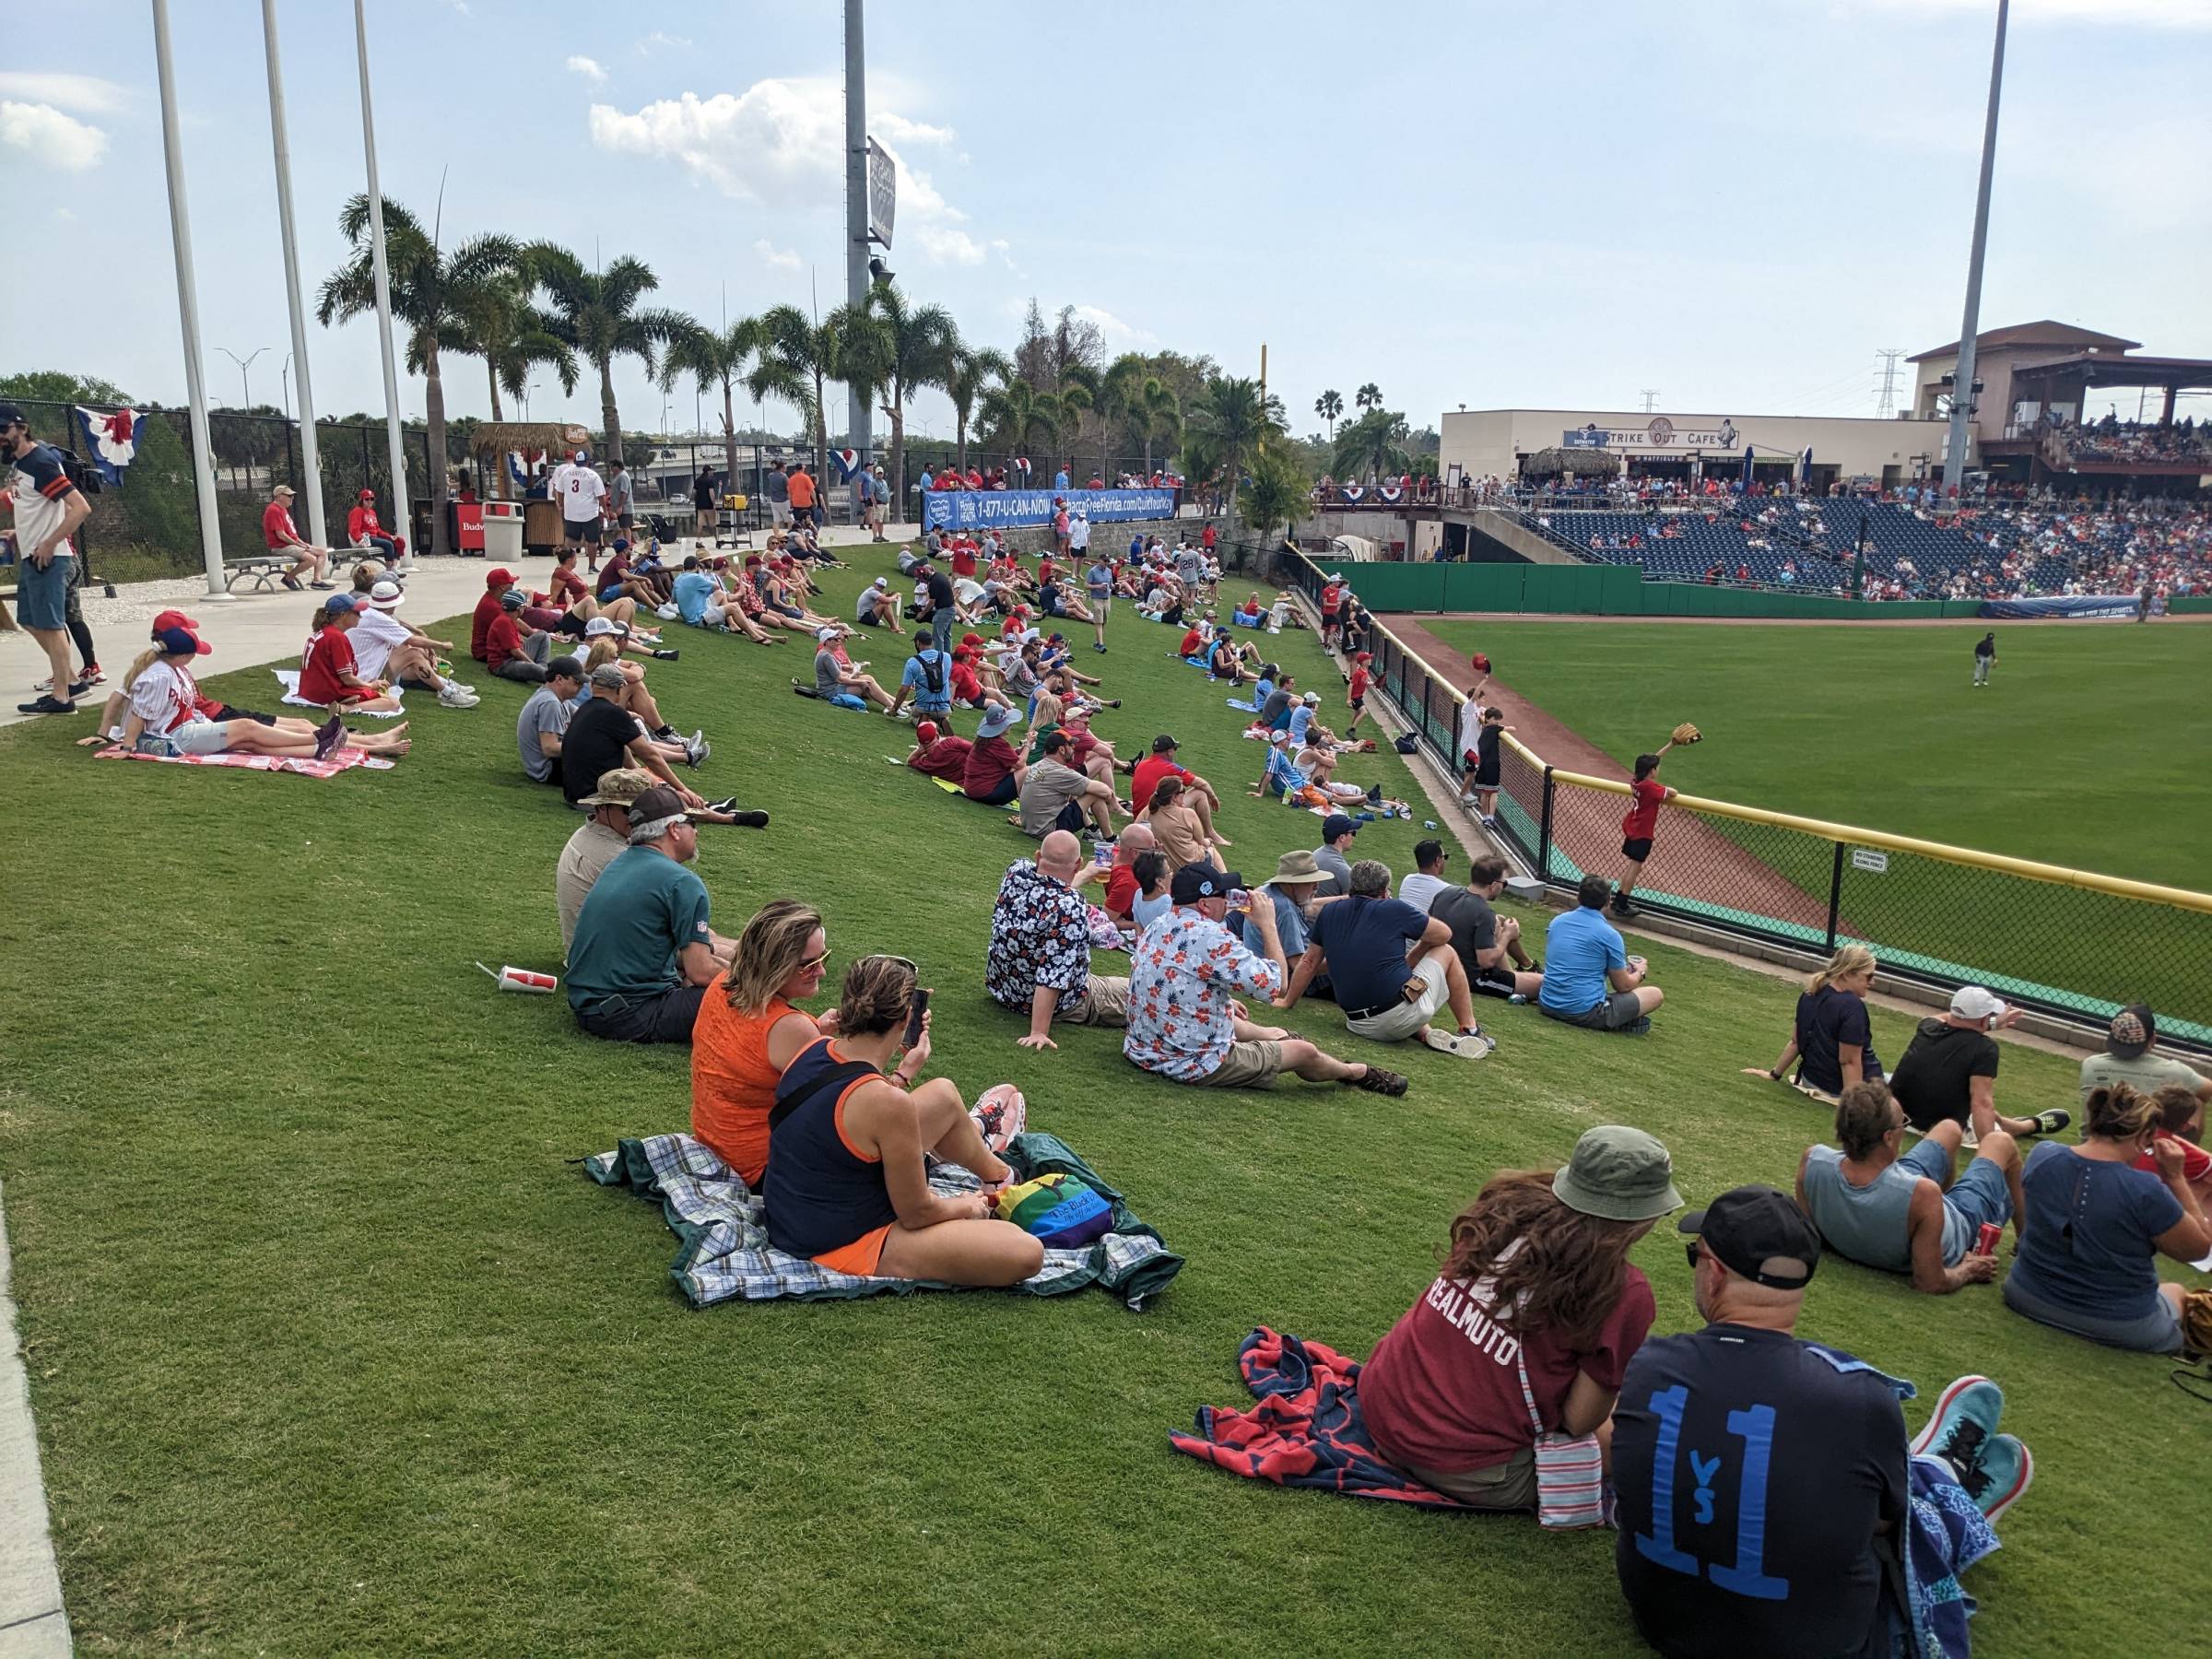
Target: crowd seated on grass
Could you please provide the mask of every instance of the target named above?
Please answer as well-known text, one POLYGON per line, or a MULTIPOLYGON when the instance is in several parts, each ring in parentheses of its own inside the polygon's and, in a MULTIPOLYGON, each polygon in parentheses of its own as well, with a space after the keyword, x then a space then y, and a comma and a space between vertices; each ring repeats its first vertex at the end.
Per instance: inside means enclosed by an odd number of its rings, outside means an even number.
POLYGON ((1923 1018, 1888 1080, 1912 1127, 1924 1135, 1947 1118, 1968 1128, 1977 1139, 2000 1129, 2017 1138, 2058 1132, 2071 1122, 2071 1113, 2063 1108, 2050 1109, 2029 1117, 2004 1115, 1995 1110, 1995 1084, 2002 1051, 1989 1033, 2017 1025, 2022 1014, 1982 986, 1968 985, 1955 992, 1944 1014, 1923 1018))
POLYGON ((2158 1278, 2158 1256, 2191 1264, 2212 1253, 2212 1227, 2186 1173, 2185 1142, 2161 1135, 2165 1111, 2156 1100, 2122 1082, 2090 1089, 2078 1146, 2044 1142, 2030 1152, 2021 1179, 2027 1222, 2002 1290, 2006 1306, 2030 1319, 2107 1346, 2159 1354, 2177 1353, 2183 1344, 2184 1288, 2158 1278))
POLYGON ((351 594, 334 594, 318 606, 310 622, 310 634, 302 653, 298 693, 304 701, 324 707, 365 713, 389 713, 401 708, 401 699, 392 694, 391 681, 363 676, 347 635, 360 621, 351 594))
POLYGON ((1417 1039, 1430 1047, 1463 1059, 1481 1059, 1493 1046, 1478 1029, 1464 965, 1451 947, 1451 930, 1445 923, 1390 895, 1390 870, 1378 860, 1362 860, 1350 865, 1347 897, 1315 911, 1307 945, 1277 1006, 1294 1009, 1317 974, 1326 968, 1348 1031, 1374 1041, 1392 1042, 1417 1039), (1456 1029, 1446 1030, 1431 1023, 1448 1006, 1456 1029))
POLYGON ((1807 980, 1795 1006, 1792 1032, 1774 1065, 1763 1072, 1771 1080, 1781 1081, 1794 1062, 1798 1068, 1793 1084, 1801 1090, 1832 1100, 1861 1080, 1882 1080, 1882 1064, 1872 1047, 1871 1026, 1865 1000, 1879 968, 1873 951, 1861 944, 1845 944, 1807 980))
POLYGON ((1001 1006, 1029 1018, 1030 1029, 1017 1040, 1021 1047, 1041 1050, 1058 1047, 1049 1030, 1055 1024, 1123 1028, 1130 982, 1126 976, 1103 976, 1091 971, 1092 929, 1083 887, 1103 876, 1098 865, 1086 859, 1077 835, 1062 828, 1043 836, 1034 860, 1021 860, 1008 867, 994 902, 984 976, 985 992, 1001 1006))
POLYGON ((432 638, 403 622, 396 614, 405 600, 403 584, 380 571, 366 568, 356 572, 354 604, 357 625, 348 642, 354 655, 356 672, 362 679, 429 689, 445 707, 475 708, 480 700, 469 686, 441 676, 437 667, 439 653, 453 651, 453 642, 432 638), (370 577, 364 588, 362 576, 370 577))
POLYGON ((1830 1250, 1863 1265, 1910 1277, 1916 1290, 1944 1295, 1995 1277, 1994 1248, 1981 1243, 1982 1230, 2013 1223, 2017 1244, 2026 1207, 2021 1188, 2022 1159, 2017 1141, 1999 1130, 1981 1140, 1963 1171, 1954 1172, 1962 1140, 1962 1125, 1948 1120, 1939 1123, 1909 1150, 1902 1148, 1907 1119, 1888 1088, 1879 1080, 1865 1080, 1843 1088, 1833 1123, 1837 1147, 1812 1145, 1800 1160, 1795 1193, 1830 1250))
POLYGON ((769 1239, 778 1249, 841 1272, 982 1287, 1014 1286, 1043 1265, 1043 1243, 1020 1227, 993 1216, 993 1197, 1014 1179, 1014 1171, 988 1144, 956 1086, 945 1077, 921 1080, 931 1055, 927 1016, 916 1044, 903 1045, 917 988, 914 966, 900 958, 879 955, 858 958, 845 973, 832 1032, 806 1046, 782 1072, 771 1117, 770 1151, 763 1182, 769 1239), (925 1154, 968 1171, 982 1183, 979 1193, 943 1197, 930 1189, 925 1154))
POLYGON ((1241 892, 1241 876, 1208 864, 1191 864, 1175 871, 1169 888, 1172 909, 1146 926, 1134 948, 1123 1053, 1138 1068, 1175 1082, 1228 1088, 1266 1088, 1285 1070, 1314 1082, 1335 1082, 1385 1095, 1404 1095, 1408 1079, 1367 1062, 1343 1062, 1279 1027, 1256 1025, 1235 1011, 1237 995, 1277 999, 1288 978, 1270 905, 1252 907, 1248 917, 1264 948, 1251 951, 1225 925, 1232 892, 1241 892))
POLYGON ((1602 1461, 1609 1462, 1613 1411, 1630 1362, 1648 1336, 1657 1311, 1651 1285, 1627 1253, 1662 1218, 1682 1206, 1665 1147, 1634 1127, 1603 1126, 1585 1131, 1559 1171, 1501 1171, 1451 1224, 1448 1253, 1430 1285, 1381 1340, 1359 1375, 1358 1394, 1368 1430, 1382 1456, 1420 1484, 1479 1510, 1526 1511, 1537 1506, 1537 1436, 1594 1437, 1602 1461))
POLYGON ((1603 914, 1615 891, 1606 877, 1585 876, 1578 886, 1576 907, 1555 917, 1547 927, 1545 975, 1538 997, 1539 1011, 1554 1020, 1598 1030, 1641 1035, 1650 1030, 1650 1016, 1664 1003, 1664 992, 1645 982, 1644 959, 1627 955, 1621 935, 1603 914))
POLYGON ((710 898, 703 881, 686 866, 697 855, 697 832, 677 791, 658 784, 629 803, 628 845, 604 865, 580 909, 570 949, 566 994, 578 1027, 590 1035, 622 1041, 689 1043, 700 999, 731 954, 732 944, 712 932, 710 898))
POLYGON ((322 760, 347 747, 378 757, 401 757, 412 747, 404 722, 377 734, 350 732, 337 712, 320 724, 237 710, 209 700, 201 691, 191 669, 213 648, 198 637, 180 612, 161 614, 147 650, 138 655, 125 674, 121 689, 105 700, 97 735, 79 741, 83 746, 105 747, 112 742, 128 751, 164 759, 229 754, 322 760))
POLYGON ((798 1006, 819 994, 830 953, 825 925, 818 912, 801 901, 779 898, 757 912, 735 941, 725 970, 711 982, 700 1006, 692 1031, 691 1134, 720 1155, 750 1188, 759 1189, 769 1159, 771 1118, 779 1080, 802 1053, 837 1027, 835 1012, 811 1015, 798 1006))
POLYGON ((1429 899, 1428 913, 1449 927, 1451 947, 1462 963, 1470 988, 1476 994, 1527 1003, 1540 998, 1545 972, 1524 947, 1518 918, 1498 916, 1492 903, 1503 891, 1507 872, 1506 861, 1494 853, 1472 859, 1465 887, 1444 886, 1429 899))

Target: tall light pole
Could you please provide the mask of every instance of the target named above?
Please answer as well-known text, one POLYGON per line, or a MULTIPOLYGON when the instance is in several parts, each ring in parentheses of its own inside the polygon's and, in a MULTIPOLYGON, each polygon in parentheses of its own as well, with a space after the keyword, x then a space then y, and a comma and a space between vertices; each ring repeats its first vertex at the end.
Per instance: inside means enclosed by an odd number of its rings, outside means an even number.
MULTIPOLYGON (((394 519, 401 534, 409 534, 411 517, 392 325, 388 267, 375 140, 364 0, 354 0, 357 50, 366 163, 367 193, 371 221, 372 270, 387 416, 387 432, 394 519)), ((442 457, 430 457, 429 465, 442 465, 442 457)))
MULTIPOLYGON (((274 161, 292 347, 288 357, 286 379, 295 364, 300 383, 300 429, 310 542, 318 547, 332 546, 326 528, 322 474, 307 351, 306 317, 300 285, 296 241, 288 132, 274 0, 263 0, 263 18, 274 161)), ((288 419, 290 411, 288 389, 285 409, 288 419)))
POLYGON ((212 451, 202 359, 196 289, 182 163, 167 0, 151 0, 169 201, 192 438, 195 494, 204 565, 210 600, 229 600, 211 459, 212 451))
POLYGON ((1961 498, 1966 453, 1974 399, 1978 320, 2000 100, 2001 84, 2009 0, 1998 0, 1997 15, 1961 334, 1954 373, 1944 471, 1944 491, 1955 511, 1961 498))
MULTIPOLYGON (((864 0, 844 0, 844 26, 846 158, 846 268, 848 302, 856 308, 865 303, 869 286, 868 196, 864 0)), ((871 448, 871 409, 862 388, 849 389, 848 416, 849 445, 865 461, 871 448)))
POLYGON ((252 409, 249 371, 251 363, 269 348, 265 347, 257 348, 242 359, 229 348, 219 347, 217 348, 240 367, 241 377, 241 389, 243 400, 241 406, 241 411, 252 409))

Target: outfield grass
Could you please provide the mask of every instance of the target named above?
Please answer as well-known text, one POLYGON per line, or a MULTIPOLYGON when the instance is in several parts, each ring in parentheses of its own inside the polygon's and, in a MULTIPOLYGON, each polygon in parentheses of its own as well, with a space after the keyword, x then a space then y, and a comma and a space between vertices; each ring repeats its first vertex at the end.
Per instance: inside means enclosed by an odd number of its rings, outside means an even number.
POLYGON ((1625 764, 1682 719, 1695 721, 1710 741, 1668 764, 1668 782, 1690 793, 2018 857, 2204 891, 2212 889, 2212 723, 2204 716, 2205 686, 2212 676, 2212 629, 2192 626, 1950 624, 1924 628, 1484 621, 1428 623, 1449 644, 1490 654, 1497 677, 1625 764), (1994 625, 2000 653, 1991 686, 1971 688, 1971 645, 1994 625))
MULTIPOLYGON (((1038 1056, 980 990, 991 893, 1024 842, 999 819, 890 766, 901 732, 789 695, 803 653, 686 636, 681 663, 652 666, 665 708, 718 739, 704 777, 777 815, 770 832, 706 831, 700 863, 726 932, 770 896, 804 894, 827 912, 834 971, 871 948, 914 956, 935 988, 937 1064, 970 1093, 1006 1077, 1189 1259, 1154 1311, 1136 1317, 1095 1293, 1045 1302, 989 1293, 690 1312, 665 1277, 675 1242, 653 1207, 590 1184, 573 1159, 688 1121, 687 1058, 582 1039, 558 1000, 498 995, 472 962, 558 963, 551 865, 575 820, 516 775, 512 717, 523 689, 483 676, 481 709, 420 711, 417 750, 393 772, 328 782, 91 760, 52 722, 0 731, 0 759, 29 825, 0 888, 0 992, 16 1012, 0 1062, 0 1155, 31 1385, 70 1613, 84 1651, 1142 1651, 1337 1649, 1603 1654, 1636 1652, 1602 1535, 1545 1538, 1528 1519, 1438 1516, 1241 1482, 1167 1450, 1199 1404, 1237 1402, 1236 1344, 1261 1321, 1363 1354, 1428 1282, 1447 1218, 1495 1168, 1559 1159, 1588 1124, 1627 1120, 1665 1136, 1693 1201, 1747 1178, 1786 1182, 1820 1115, 1735 1068, 1771 1061, 1788 1021, 1789 986, 1653 942, 1644 946, 1670 1001, 1648 1040, 1603 1039, 1494 1006, 1500 1053, 1478 1066, 1399 1050, 1415 1091, 1401 1102, 1289 1081, 1265 1094, 1185 1090, 1133 1073, 1110 1033, 1077 1030, 1038 1056)), ((2105 1352, 2017 1320, 1987 1288, 1940 1302, 1835 1263, 1813 1288, 1806 1330, 1935 1388, 1969 1369, 2000 1377, 2040 1476, 1972 1583, 1989 1653, 2154 1652, 2195 1624, 2199 1602, 2173 1540, 2212 1535, 2212 1474, 2198 1406, 2167 1384, 2167 1362, 2105 1352)), ((1100 726, 1129 747, 1167 728, 1222 786, 1236 858, 1256 875, 1317 827, 1241 793, 1260 757, 1202 677, 1166 659, 1166 633, 1117 614, 1108 689, 1133 701, 1100 726)), ((2009 1108, 2071 1102, 2069 1063, 2009 1048, 1999 1092, 2009 1108)), ((1680 1247, 1663 1234, 1639 1247, 1666 1330, 1695 1323, 1680 1247)), ((1389 824, 1359 843, 1403 872, 1418 825, 1389 824)), ((1312 1006, 1295 1022, 1344 1054, 1377 1054, 1312 1006)), ((259 670, 212 680, 218 694, 266 706, 273 682, 259 670)), ((1304 635, 1281 653, 1312 684, 1335 684, 1304 635)), ((830 580, 842 610, 882 560, 830 580)), ((1876 1013, 1881 1052, 1901 1050, 1908 1021, 1876 1013)), ((1408 782, 1394 755, 1350 773, 1408 782)))

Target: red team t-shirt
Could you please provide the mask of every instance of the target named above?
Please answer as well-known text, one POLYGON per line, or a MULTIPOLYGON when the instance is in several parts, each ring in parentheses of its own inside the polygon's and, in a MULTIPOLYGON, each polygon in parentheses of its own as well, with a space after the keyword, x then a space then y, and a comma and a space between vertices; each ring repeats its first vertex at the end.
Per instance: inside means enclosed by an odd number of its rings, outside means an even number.
POLYGON ((1140 809, 1148 804, 1160 781, 1170 775, 1189 785, 1195 782, 1195 775, 1182 767, 1167 755, 1154 755, 1137 762, 1133 774, 1131 799, 1140 809))
POLYGON ((1112 869, 1108 877, 1102 907, 1111 917, 1126 918, 1131 914, 1133 904, 1141 890, 1131 865, 1123 865, 1112 869))
POLYGON ((363 694, 344 685, 341 676, 356 671, 356 656, 344 631, 334 626, 327 626, 308 641, 300 679, 299 695, 308 702, 325 705, 359 700, 363 694))
MULTIPOLYGON (((2158 1132, 2156 1138, 2162 1141, 2171 1141, 2182 1147, 2183 1179, 2193 1184, 2203 1181, 2207 1172, 2212 1172, 2212 1155, 2200 1147, 2161 1130, 2158 1132)), ((2147 1151, 2136 1160, 2135 1168, 2156 1174, 2159 1171, 2155 1155, 2147 1151)))
POLYGON ((1364 698, 1371 683, 1371 677, 1366 666, 1360 665, 1353 668, 1347 689, 1347 699, 1356 703, 1364 698))
POLYGON ((524 655, 521 632, 515 620, 502 610, 490 623, 487 630, 485 662, 495 671, 511 658, 524 655))
POLYGON ((907 762, 909 766, 929 776, 960 782, 964 776, 971 746, 970 740, 955 736, 941 736, 926 749, 911 755, 907 762))
POLYGON ((1465 1284, 1441 1276, 1378 1345, 1358 1380, 1358 1393, 1371 1434, 1391 1462, 1455 1474, 1495 1466, 1534 1442, 1534 1431, 1523 1396, 1516 1357, 1525 1362, 1531 1393, 1547 1430, 1559 1428, 1564 1402, 1577 1372, 1586 1372, 1601 1387, 1618 1391, 1629 1362, 1644 1341, 1656 1312, 1653 1293, 1641 1271, 1630 1266, 1622 1297, 1589 1348, 1579 1353, 1540 1332, 1524 1346, 1495 1324, 1483 1300, 1465 1284))
POLYGON ((962 779, 965 794, 981 800, 994 792, 1018 763, 1019 756, 1002 735, 975 741, 971 744, 962 779))
POLYGON ((1654 779, 1648 778, 1631 783, 1632 806, 1622 821, 1622 832, 1625 838, 1634 840, 1652 838, 1654 832, 1657 816, 1667 788, 1654 779))

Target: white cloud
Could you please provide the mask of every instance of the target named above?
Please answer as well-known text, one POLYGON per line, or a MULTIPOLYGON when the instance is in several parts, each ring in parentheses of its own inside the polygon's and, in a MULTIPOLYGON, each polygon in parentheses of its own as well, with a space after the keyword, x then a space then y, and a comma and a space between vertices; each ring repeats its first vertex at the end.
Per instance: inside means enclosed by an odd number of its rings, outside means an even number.
POLYGON ((0 97, 8 96, 88 114, 100 115, 122 113, 131 103, 131 91, 118 83, 91 76, 64 73, 19 71, 0 71, 0 97))
POLYGON ((79 122, 47 104, 0 100, 0 147, 20 150, 49 165, 68 171, 83 171, 97 166, 106 152, 109 138, 102 129, 79 122))
POLYGON ((765 264, 772 267, 795 271, 801 268, 802 259, 795 250, 778 250, 767 238, 755 240, 753 249, 765 264))
MULTIPOLYGON (((696 179, 734 198, 772 208, 809 209, 841 204, 843 184, 843 107, 841 83, 826 77, 762 79, 740 93, 683 94, 627 112, 608 104, 594 104, 589 114, 590 137, 604 151, 675 161, 696 179)), ((985 246, 961 228, 969 217, 948 203, 929 177, 908 164, 890 135, 908 134, 915 143, 941 145, 954 137, 950 130, 912 122, 889 111, 877 111, 872 126, 895 166, 898 182, 897 228, 932 264, 973 265, 985 260, 985 246)))
POLYGON ((582 55, 571 55, 567 58, 565 66, 569 72, 581 76, 595 86, 604 84, 607 77, 606 71, 594 59, 582 55))
POLYGON ((1158 345, 1158 337, 1150 333, 1136 328, 1101 308, 1079 303, 1074 309, 1077 315, 1097 324, 1107 346, 1124 348, 1142 345, 1158 345))
MULTIPOLYGON (((2101 25, 2133 25, 2156 29, 2212 29, 2212 0, 2020 0, 2015 10, 2015 20, 2028 25, 2041 22, 2092 22, 2101 25)), ((1888 11, 1900 10, 1972 16, 1994 23, 1994 11, 1985 0, 1853 0, 1858 6, 1888 11)))
POLYGON ((71 223, 76 221, 76 216, 72 209, 66 206, 58 206, 53 209, 53 217, 57 221, 65 223, 71 223))
POLYGON ((695 44, 690 38, 672 35, 657 29, 638 40, 634 48, 640 55, 649 55, 655 51, 664 49, 690 50, 695 44))
POLYGON ((956 134, 951 128, 913 122, 895 112, 887 110, 875 112, 869 123, 873 135, 882 140, 909 145, 947 145, 955 141, 956 134))

